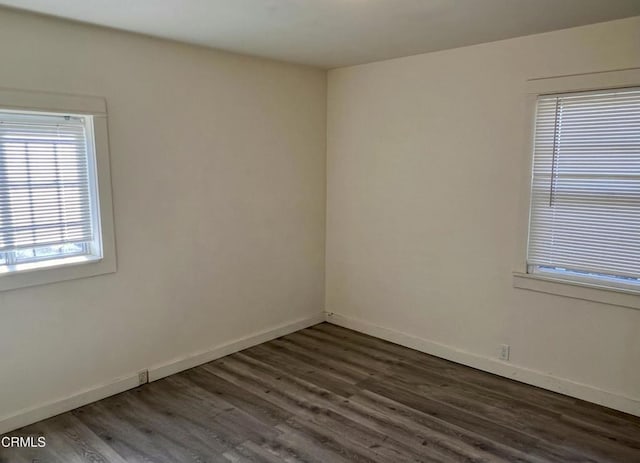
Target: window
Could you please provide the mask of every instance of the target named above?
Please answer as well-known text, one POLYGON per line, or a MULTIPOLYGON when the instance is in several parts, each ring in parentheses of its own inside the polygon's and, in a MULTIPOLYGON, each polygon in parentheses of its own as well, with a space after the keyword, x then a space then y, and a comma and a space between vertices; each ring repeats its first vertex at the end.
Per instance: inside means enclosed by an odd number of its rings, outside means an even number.
POLYGON ((107 126, 106 102, 102 98, 0 89, 0 291, 110 273, 116 269, 107 126))
POLYGON ((538 97, 536 110, 527 265, 527 272, 572 279, 590 281, 614 287, 640 289, 640 88, 542 95, 538 97))
POLYGON ((102 255, 101 238, 97 197, 92 122, 92 116, 35 113, 31 112, 0 111, 0 272, 12 272, 26 269, 91 259, 100 259, 102 255))

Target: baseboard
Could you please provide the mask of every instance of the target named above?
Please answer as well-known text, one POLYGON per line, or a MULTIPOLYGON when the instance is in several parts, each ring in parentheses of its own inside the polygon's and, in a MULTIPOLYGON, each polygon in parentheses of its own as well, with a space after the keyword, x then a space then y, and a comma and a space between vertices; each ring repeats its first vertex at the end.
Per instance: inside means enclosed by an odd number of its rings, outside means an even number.
POLYGON ((577 398, 635 415, 640 417, 640 400, 590 386, 567 379, 554 376, 538 371, 458 349, 447 345, 410 335, 394 330, 382 327, 360 320, 329 312, 324 316, 327 322, 357 331, 426 353, 511 379, 577 398))
POLYGON ((0 418, 0 435, 8 432, 68 411, 136 387, 140 384, 137 373, 128 376, 120 378, 106 384, 84 390, 66 398, 47 402, 38 406, 21 410, 10 416, 0 418))
POLYGON ((223 344, 201 352, 181 358, 149 368, 149 381, 154 381, 162 378, 211 361, 239 351, 276 338, 314 325, 325 321, 324 313, 302 319, 295 322, 282 325, 253 334, 232 342, 223 344))
MULTIPOLYGON (((139 378, 137 373, 116 379, 108 383, 84 390, 62 399, 55 400, 30 408, 21 410, 9 416, 0 417, 0 435, 22 427, 74 409, 139 386, 139 378)), ((216 359, 307 327, 323 322, 325 318, 324 314, 309 317, 261 331, 234 341, 217 346, 205 351, 148 368, 150 382, 216 359)))

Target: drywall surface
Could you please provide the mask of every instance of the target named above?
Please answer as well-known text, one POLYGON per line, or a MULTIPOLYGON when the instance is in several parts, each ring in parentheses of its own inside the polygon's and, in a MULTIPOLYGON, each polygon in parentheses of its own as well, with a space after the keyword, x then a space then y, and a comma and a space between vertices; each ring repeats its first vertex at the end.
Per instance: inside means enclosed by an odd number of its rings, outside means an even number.
POLYGON ((49 402, 54 402, 135 374, 138 370, 164 364, 320 314, 324 306, 325 166, 326 73, 315 69, 241 56, 0 9, 0 87, 105 96, 109 114, 110 147, 118 270, 113 274, 9 291, 0 293, 0 420, 49 402))
POLYGON ((640 412, 640 310, 512 288, 512 273, 516 261, 522 171, 530 160, 526 153, 526 79, 640 67, 640 17, 617 21, 428 54, 333 70, 329 74, 328 107, 327 265, 326 310, 338 314, 342 324, 354 327, 370 326, 370 332, 387 333, 389 338, 423 340, 416 344, 438 346, 437 353, 448 351, 451 358, 498 372, 537 372, 541 377, 565 379, 566 393, 577 393, 572 385, 588 387, 596 395, 620 397, 628 411, 640 412), (497 360, 500 343, 511 345, 511 361, 492 368, 482 359, 497 360))

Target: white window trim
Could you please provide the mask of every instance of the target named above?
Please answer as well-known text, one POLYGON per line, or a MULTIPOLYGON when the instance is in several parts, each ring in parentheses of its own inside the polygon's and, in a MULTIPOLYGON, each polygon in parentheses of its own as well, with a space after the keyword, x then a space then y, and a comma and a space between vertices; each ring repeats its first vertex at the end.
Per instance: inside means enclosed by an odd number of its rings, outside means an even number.
POLYGON ((26 91, 0 88, 0 108, 31 111, 50 112, 64 112, 89 115, 93 116, 93 126, 95 149, 96 176, 100 214, 99 218, 102 238, 102 257, 81 256, 71 257, 50 261, 20 264, 20 272, 0 273, 0 291, 45 284, 112 273, 116 271, 116 254, 111 184, 106 102, 104 98, 89 96, 70 95, 33 91, 26 91))
POLYGON ((625 307, 640 309, 640 290, 609 285, 604 282, 537 273, 528 273, 526 260, 529 225, 531 182, 531 173, 533 165, 533 136, 535 125, 535 109, 538 96, 544 94, 608 89, 640 86, 640 68, 634 68, 585 74, 529 79, 526 85, 526 106, 527 114, 524 134, 528 138, 523 153, 523 165, 527 167, 522 170, 518 223, 517 227, 517 247, 513 275, 513 286, 517 288, 625 307))

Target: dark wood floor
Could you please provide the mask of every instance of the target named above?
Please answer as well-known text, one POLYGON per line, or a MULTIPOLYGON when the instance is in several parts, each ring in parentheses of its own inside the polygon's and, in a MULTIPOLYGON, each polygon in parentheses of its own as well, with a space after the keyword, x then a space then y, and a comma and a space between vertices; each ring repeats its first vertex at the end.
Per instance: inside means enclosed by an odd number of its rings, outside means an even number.
POLYGON ((640 462, 640 418, 488 374, 329 324, 321 324, 81 408, 25 428, 9 435, 44 435, 48 446, 35 450, 0 450, 1 463, 150 462, 172 463, 191 462, 487 462, 640 462))

